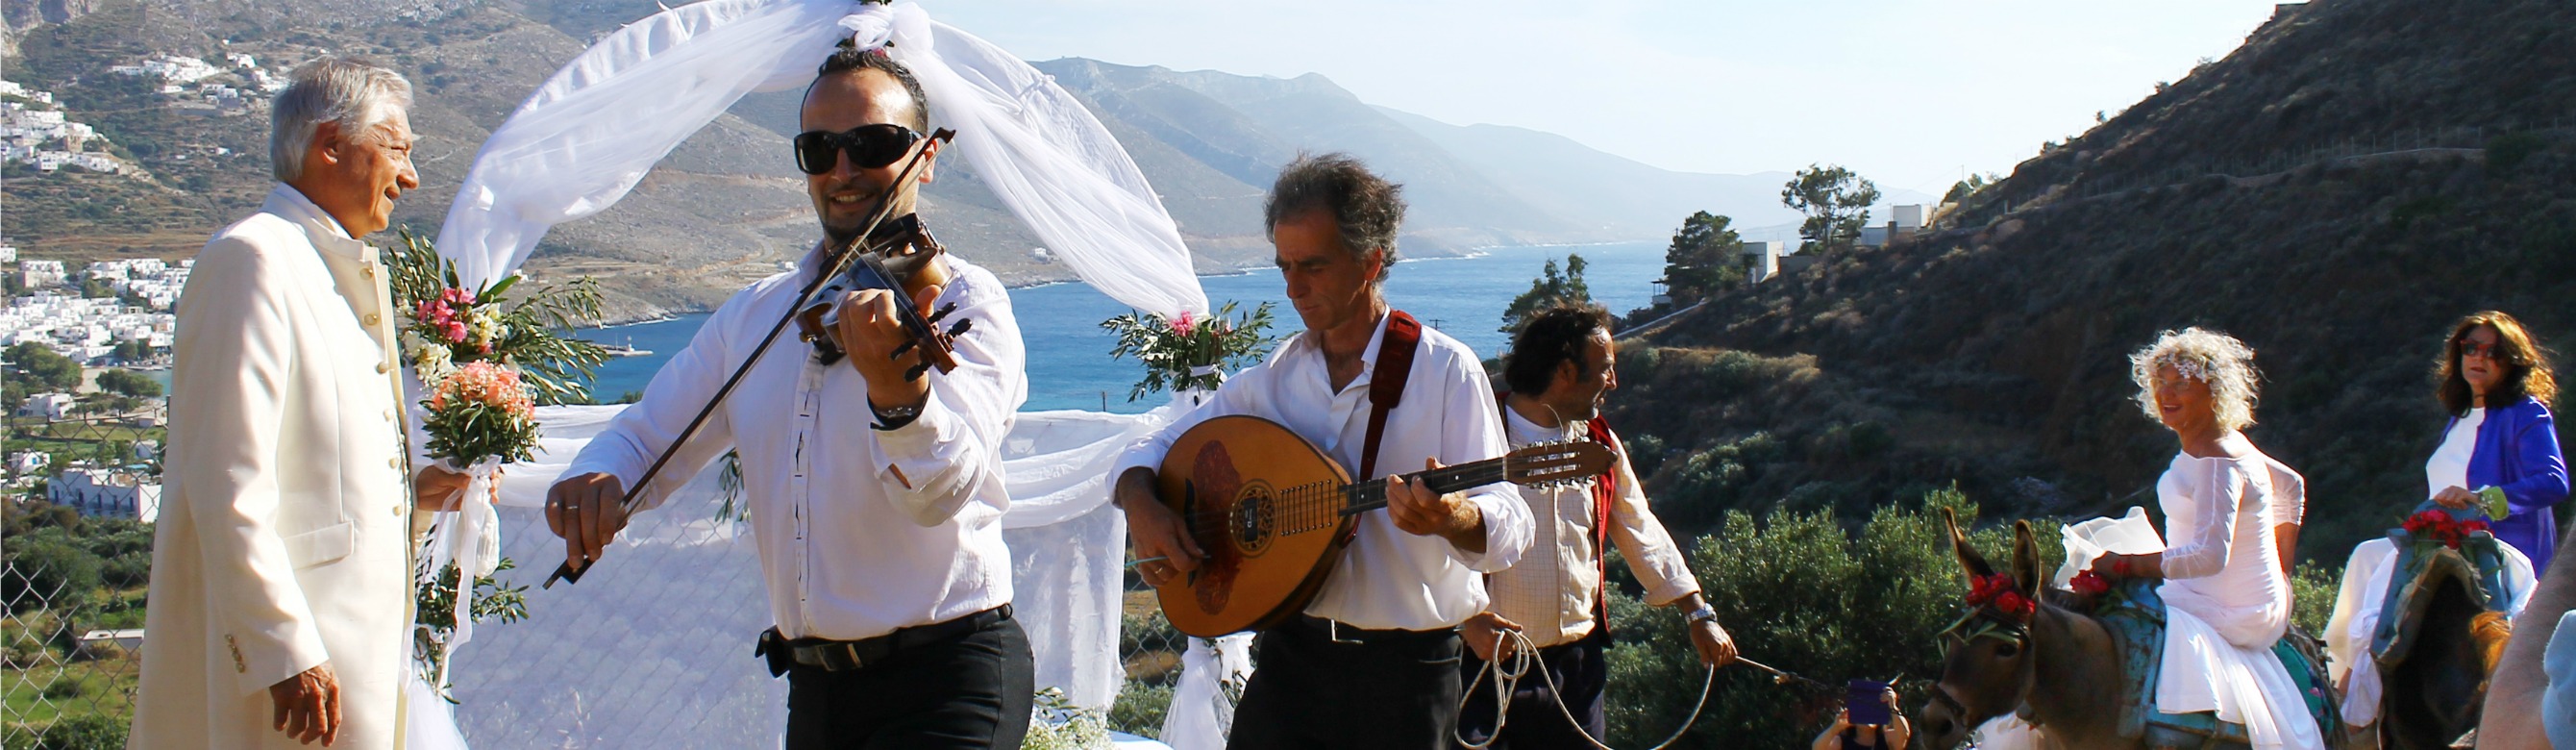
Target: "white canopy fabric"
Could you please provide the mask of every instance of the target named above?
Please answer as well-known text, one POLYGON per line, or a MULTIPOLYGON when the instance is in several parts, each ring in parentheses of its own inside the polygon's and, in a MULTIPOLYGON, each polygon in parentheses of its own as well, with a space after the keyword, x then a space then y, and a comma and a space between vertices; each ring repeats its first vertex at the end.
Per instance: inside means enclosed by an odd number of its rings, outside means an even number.
POLYGON ((840 0, 708 0, 665 11, 609 34, 550 78, 485 142, 453 203, 436 243, 469 285, 496 279, 521 265, 551 226, 603 211, 621 199, 667 154, 750 92, 802 88, 844 37, 882 45, 917 74, 930 101, 931 125, 957 130, 954 146, 984 184, 1084 281, 1133 308, 1170 315, 1209 310, 1174 222, 1127 153, 1095 117, 1050 77, 985 41, 929 18, 916 3, 887 6, 840 0))

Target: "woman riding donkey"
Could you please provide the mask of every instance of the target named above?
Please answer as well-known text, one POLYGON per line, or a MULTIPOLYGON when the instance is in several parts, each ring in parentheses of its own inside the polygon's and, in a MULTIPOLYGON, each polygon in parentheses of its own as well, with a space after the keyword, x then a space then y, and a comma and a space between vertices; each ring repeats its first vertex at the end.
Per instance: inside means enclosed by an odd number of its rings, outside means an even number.
MULTIPOLYGON (((2182 448, 2156 486, 2167 521, 2162 542, 2101 554, 2079 578, 2090 595, 2117 588, 2163 604, 2143 609, 2164 619, 2159 648, 2148 650, 2092 617, 2041 602, 2038 550, 2027 523, 2018 527, 2012 572, 1996 573, 1952 526, 1952 543, 1972 582, 1971 613, 1946 633, 1951 653, 1920 726, 1935 748, 1952 747, 1972 726, 2007 712, 2018 712, 2060 747, 2162 747, 2190 739, 2194 713, 2242 727, 2242 740, 2254 749, 2327 747, 2300 681, 2273 651, 2288 629, 2292 601, 2281 549, 2297 520, 2295 494, 2275 492, 2275 485, 2294 485, 2296 476, 2255 448, 2239 431, 2251 422, 2256 378, 2250 349, 2230 336, 2195 328, 2167 334, 2131 358, 2141 406, 2176 434, 2182 448), (2152 696, 2131 694, 2123 656, 2155 653, 2152 696), (2156 715, 2131 710, 2142 703, 2156 715)), ((2213 730, 2190 744, 2211 744, 2236 732, 2213 730)), ((2086 530, 2119 525, 2105 520, 2078 525, 2086 530)))

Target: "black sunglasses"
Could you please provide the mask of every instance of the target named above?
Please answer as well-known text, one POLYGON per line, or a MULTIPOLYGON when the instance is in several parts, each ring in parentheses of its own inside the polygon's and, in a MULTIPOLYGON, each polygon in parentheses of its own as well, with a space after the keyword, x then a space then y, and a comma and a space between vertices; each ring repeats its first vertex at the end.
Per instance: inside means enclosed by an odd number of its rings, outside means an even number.
POLYGON ((797 135, 793 141, 798 168, 809 175, 827 174, 835 169, 840 155, 846 153, 854 166, 864 169, 884 168, 903 157, 924 135, 898 124, 882 123, 861 126, 844 132, 808 131, 797 135))

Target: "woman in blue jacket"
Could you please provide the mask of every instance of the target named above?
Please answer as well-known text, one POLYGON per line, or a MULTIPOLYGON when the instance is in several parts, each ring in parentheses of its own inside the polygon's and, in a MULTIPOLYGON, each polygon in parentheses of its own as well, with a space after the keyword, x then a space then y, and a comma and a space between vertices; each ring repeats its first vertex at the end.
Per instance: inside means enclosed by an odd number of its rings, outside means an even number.
POLYGON ((2493 535, 2527 555, 2535 570, 2546 570, 2558 537, 2553 508, 2569 496, 2569 477, 2548 404, 2554 401, 2557 389, 2550 364, 2527 331, 2512 315, 2488 310, 2463 318, 2450 335, 2439 371, 2438 397, 2451 416, 2442 443, 2425 467, 2434 502, 2457 510, 2479 505, 2482 490, 2499 489, 2511 511, 2508 517, 2491 524, 2493 535))

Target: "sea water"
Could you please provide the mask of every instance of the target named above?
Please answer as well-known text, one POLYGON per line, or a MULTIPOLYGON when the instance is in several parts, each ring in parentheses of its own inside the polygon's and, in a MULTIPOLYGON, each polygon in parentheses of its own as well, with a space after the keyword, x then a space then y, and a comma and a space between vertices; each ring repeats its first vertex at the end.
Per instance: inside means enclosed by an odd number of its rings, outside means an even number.
MULTIPOLYGON (((1531 286, 1548 259, 1562 266, 1568 254, 1582 255, 1587 264, 1586 279, 1592 297, 1618 315, 1648 304, 1664 264, 1662 243, 1622 243, 1601 245, 1496 247, 1474 257, 1404 259, 1393 269, 1386 284, 1389 303, 1472 347, 1480 357, 1494 357, 1507 346, 1507 336, 1498 330, 1504 306, 1531 286)), ((1064 283, 1010 290, 1012 304, 1028 354, 1029 398, 1022 410, 1082 409, 1134 413, 1159 405, 1164 397, 1150 393, 1132 402, 1127 398, 1143 371, 1133 359, 1111 359, 1115 338, 1099 323, 1131 309, 1082 283, 1064 283)), ((592 390, 604 401, 643 390, 656 370, 686 345, 706 316, 695 314, 666 320, 584 331, 584 338, 651 351, 650 355, 614 358, 597 373, 592 390)), ((1212 305, 1235 301, 1243 311, 1273 301, 1273 334, 1283 337, 1304 327, 1286 301, 1279 273, 1267 268, 1200 278, 1212 305)), ((773 350, 773 355, 803 349, 790 341, 773 350)))

